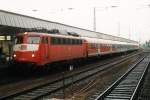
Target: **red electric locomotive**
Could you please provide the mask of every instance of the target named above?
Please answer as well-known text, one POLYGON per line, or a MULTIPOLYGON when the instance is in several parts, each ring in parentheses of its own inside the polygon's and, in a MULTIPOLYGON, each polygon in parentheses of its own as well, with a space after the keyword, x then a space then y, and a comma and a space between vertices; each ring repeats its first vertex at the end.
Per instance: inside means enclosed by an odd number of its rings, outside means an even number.
POLYGON ((24 32, 26 33, 21 33, 17 35, 16 39, 16 43, 14 47, 13 61, 17 63, 32 63, 38 65, 43 65, 54 62, 83 58, 100 55, 103 55, 113 53, 125 52, 131 50, 137 50, 138 48, 138 44, 134 42, 134 43, 123 42, 110 40, 101 39, 95 38, 83 37, 79 37, 67 35, 55 34, 38 33, 34 32, 24 32))
POLYGON ((36 32, 24 32, 26 33, 21 33, 17 35, 16 39, 16 43, 14 47, 14 50, 13 61, 16 62, 33 63, 37 65, 43 65, 48 63, 60 61, 73 59, 82 58, 86 56, 86 44, 84 40, 79 37, 72 36, 68 36, 56 34, 34 33, 36 32))

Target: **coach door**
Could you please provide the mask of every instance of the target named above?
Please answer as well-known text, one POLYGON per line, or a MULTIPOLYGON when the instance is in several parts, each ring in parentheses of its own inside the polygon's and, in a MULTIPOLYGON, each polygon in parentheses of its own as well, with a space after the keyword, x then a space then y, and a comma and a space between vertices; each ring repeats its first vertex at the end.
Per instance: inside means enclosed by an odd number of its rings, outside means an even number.
POLYGON ((43 49, 42 47, 43 54, 42 55, 45 61, 47 61, 49 58, 49 51, 48 53, 49 46, 48 41, 48 37, 43 37, 42 39, 42 43, 43 47, 42 45, 43 49))

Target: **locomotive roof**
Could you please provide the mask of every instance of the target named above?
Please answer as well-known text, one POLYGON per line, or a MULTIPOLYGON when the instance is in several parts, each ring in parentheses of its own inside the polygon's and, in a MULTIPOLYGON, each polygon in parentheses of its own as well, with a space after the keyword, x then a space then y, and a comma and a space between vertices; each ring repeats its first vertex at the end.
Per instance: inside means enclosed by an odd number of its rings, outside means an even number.
POLYGON ((41 35, 48 36, 57 37, 68 38, 81 39, 81 37, 80 37, 69 35, 55 34, 44 33, 30 32, 26 32, 22 33, 17 34, 19 35, 27 34, 30 35, 34 35, 43 36, 41 35))
POLYGON ((131 43, 118 41, 108 40, 96 38, 86 37, 78 37, 69 35, 55 34, 42 33, 32 32, 27 32, 23 33, 19 33, 18 35, 28 34, 31 35, 36 35, 41 36, 42 35, 47 36, 58 37, 67 38, 80 39, 85 40, 90 43, 99 43, 112 44, 117 44, 130 45, 139 45, 136 43, 131 43))

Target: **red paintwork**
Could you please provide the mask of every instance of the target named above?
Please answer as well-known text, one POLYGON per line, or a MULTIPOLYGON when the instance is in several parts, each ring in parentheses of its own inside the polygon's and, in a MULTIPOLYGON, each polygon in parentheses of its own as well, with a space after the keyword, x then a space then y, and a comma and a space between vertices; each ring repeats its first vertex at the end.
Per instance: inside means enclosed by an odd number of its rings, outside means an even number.
POLYGON ((38 56, 39 54, 39 52, 23 51, 15 51, 17 52, 13 52, 18 56, 14 58, 15 61, 20 62, 31 62, 36 63, 40 62, 41 58, 40 60, 40 56, 38 56), (33 59, 32 54, 35 54, 35 56, 33 59))
MULTIPOLYGON (((21 35, 25 38, 23 40, 23 44, 26 44, 28 35, 33 36, 48 37, 48 44, 40 43, 39 44, 39 49, 36 51, 23 51, 17 50, 19 51, 14 51, 14 54, 18 56, 12 58, 16 62, 31 62, 36 64, 37 65, 43 65, 49 63, 61 61, 66 60, 68 60, 80 58, 85 58, 90 55, 97 55, 101 53, 101 54, 105 54, 117 52, 117 50, 116 48, 112 48, 112 46, 107 44, 92 44, 95 46, 90 47, 90 42, 89 44, 86 40, 82 39, 83 41, 83 44, 81 45, 64 45, 58 44, 60 45, 55 45, 51 44, 51 37, 55 37, 54 33, 53 35, 41 33, 26 32, 26 34, 21 35), (33 54, 36 56, 34 57, 30 56, 33 54)), ((73 39, 81 39, 80 37, 67 36, 61 35, 56 35, 57 37, 61 37, 65 38, 65 37, 73 39)))
POLYGON ((115 51, 115 49, 112 49, 109 45, 105 44, 101 44, 100 46, 101 50, 101 52, 108 52, 108 53, 113 51, 111 50, 115 51))
MULTIPOLYGON (((39 50, 35 52, 34 51, 35 56, 34 59, 31 55, 34 53, 31 51, 15 51, 14 54, 18 55, 15 57, 13 57, 13 60, 16 62, 29 62, 36 63, 36 65, 43 65, 49 63, 60 61, 73 59, 82 58, 86 57, 86 43, 84 43, 81 45, 53 45, 50 43, 51 39, 51 36, 46 34, 44 35, 45 34, 36 33, 41 37, 48 37, 49 44, 40 43, 39 46, 39 50)), ((26 43, 27 35, 30 34, 30 36, 33 34, 27 33, 28 34, 24 35, 24 43, 26 43)), ((35 36, 35 34, 32 35, 35 36)), ((73 38, 72 36, 71 38, 73 38)), ((77 38, 76 36, 75 38, 77 38)))

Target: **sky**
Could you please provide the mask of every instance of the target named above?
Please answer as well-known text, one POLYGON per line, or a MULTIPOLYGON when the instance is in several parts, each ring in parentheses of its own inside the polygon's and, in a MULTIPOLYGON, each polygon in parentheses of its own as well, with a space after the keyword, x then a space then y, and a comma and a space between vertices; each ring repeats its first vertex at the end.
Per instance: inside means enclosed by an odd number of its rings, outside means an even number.
POLYGON ((116 36, 124 37, 125 38, 134 40, 139 41, 143 44, 146 40, 150 40, 150 0, 0 0, 0 9, 13 12, 22 14, 35 17, 44 19, 69 25, 90 30, 93 30, 94 17, 94 9, 95 7, 96 25, 96 31, 99 32, 116 36))

